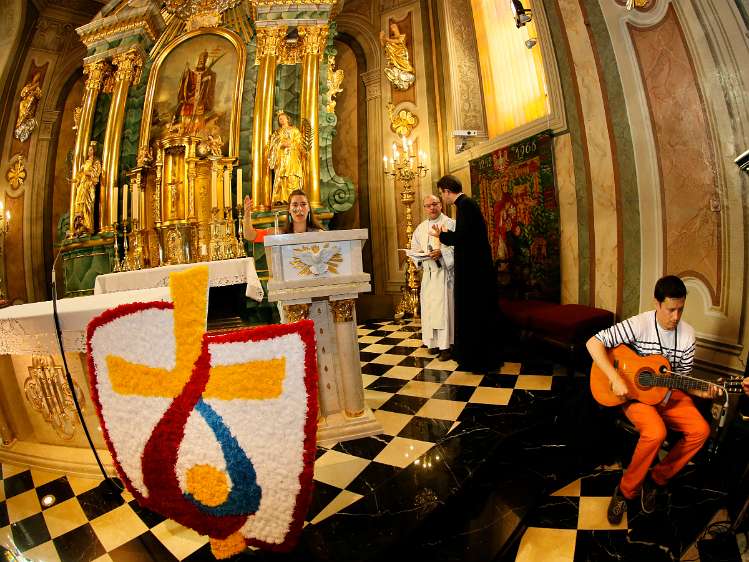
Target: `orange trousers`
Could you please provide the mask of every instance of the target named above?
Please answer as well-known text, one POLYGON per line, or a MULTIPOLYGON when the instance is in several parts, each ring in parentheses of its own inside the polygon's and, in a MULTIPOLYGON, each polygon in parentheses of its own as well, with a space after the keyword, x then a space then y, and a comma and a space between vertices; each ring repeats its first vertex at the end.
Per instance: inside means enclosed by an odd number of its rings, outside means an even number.
POLYGON ((684 434, 682 438, 675 444, 663 460, 654 467, 651 473, 651 477, 657 485, 665 485, 703 446, 710 434, 710 427, 696 408, 691 398, 682 391, 674 390, 665 406, 661 405, 652 406, 637 402, 630 402, 623 406, 624 413, 637 429, 640 436, 631 460, 621 479, 620 489, 624 497, 631 499, 637 495, 651 465, 666 437, 667 427, 684 434))

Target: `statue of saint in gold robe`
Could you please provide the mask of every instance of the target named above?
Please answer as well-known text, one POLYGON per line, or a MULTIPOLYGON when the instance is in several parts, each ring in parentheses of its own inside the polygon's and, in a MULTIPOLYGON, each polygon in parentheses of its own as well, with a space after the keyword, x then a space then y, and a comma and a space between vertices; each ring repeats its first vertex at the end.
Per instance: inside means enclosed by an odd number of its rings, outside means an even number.
POLYGON ((388 38, 383 31, 380 34, 380 40, 381 44, 384 48, 387 65, 384 71, 385 75, 396 88, 400 90, 407 90, 415 80, 414 68, 410 62, 409 55, 406 45, 406 38, 405 34, 401 34, 397 23, 390 23, 390 35, 388 38))
POLYGON ((304 168, 303 164, 306 156, 302 134, 299 129, 291 124, 287 114, 280 112, 278 116, 279 127, 272 134, 269 142, 268 159, 268 167, 274 171, 274 175, 272 195, 272 203, 287 203, 291 192, 297 189, 303 189, 304 168))
POLYGON ((72 221, 72 235, 79 236, 94 233, 94 205, 97 186, 101 175, 102 167, 100 160, 95 158, 94 142, 89 147, 87 158, 78 171, 73 181, 72 187, 75 191, 74 208, 74 215, 72 221))

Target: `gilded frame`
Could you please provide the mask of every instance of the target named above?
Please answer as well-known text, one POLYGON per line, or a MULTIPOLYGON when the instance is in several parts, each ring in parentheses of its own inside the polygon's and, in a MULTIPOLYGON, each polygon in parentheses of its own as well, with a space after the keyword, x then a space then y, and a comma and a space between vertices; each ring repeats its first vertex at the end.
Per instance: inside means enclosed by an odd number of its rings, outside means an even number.
POLYGON ((247 54, 245 45, 237 34, 231 30, 220 28, 203 28, 182 34, 165 46, 157 56, 150 70, 139 137, 139 154, 143 154, 148 147, 151 127, 151 116, 153 108, 153 100, 160 69, 163 62, 172 51, 186 41, 200 35, 216 35, 227 39, 235 48, 238 56, 237 75, 234 91, 234 100, 232 108, 229 131, 228 157, 239 157, 239 138, 242 98, 247 54))

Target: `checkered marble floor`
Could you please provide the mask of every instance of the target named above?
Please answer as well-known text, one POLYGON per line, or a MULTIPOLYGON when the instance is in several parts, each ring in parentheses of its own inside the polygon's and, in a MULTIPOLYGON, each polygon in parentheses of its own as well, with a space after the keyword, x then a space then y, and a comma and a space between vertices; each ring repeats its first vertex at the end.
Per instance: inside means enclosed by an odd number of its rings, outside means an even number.
MULTIPOLYGON (((565 373, 562 368, 552 368, 507 362, 499 373, 477 374, 457 371, 455 361, 442 362, 430 355, 422 345, 418 320, 404 323, 382 322, 359 326, 358 333, 366 402, 384 427, 384 435, 335 444, 327 448, 318 448, 315 469, 315 490, 306 521, 312 525, 317 525, 363 498, 379 485, 393 478, 407 467, 427 469, 440 458, 435 444, 457 430, 465 420, 475 419, 477 412, 490 411, 511 405, 516 390, 542 392, 552 390, 565 373)), ((13 549, 30 560, 53 561, 138 561, 211 560, 207 539, 138 505, 129 493, 109 499, 99 492, 98 481, 4 464, 0 469, 0 545, 13 549), (54 505, 46 508, 40 501, 49 493, 56 497, 54 505)))

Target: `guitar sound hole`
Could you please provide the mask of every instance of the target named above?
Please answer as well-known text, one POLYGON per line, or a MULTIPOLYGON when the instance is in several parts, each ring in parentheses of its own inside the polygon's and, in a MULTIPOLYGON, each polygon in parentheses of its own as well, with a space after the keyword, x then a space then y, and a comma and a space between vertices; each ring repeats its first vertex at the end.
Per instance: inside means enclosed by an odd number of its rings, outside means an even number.
POLYGON ((655 386, 655 374, 653 371, 645 370, 638 374, 637 378, 637 382, 638 386, 645 388, 649 388, 655 386))

